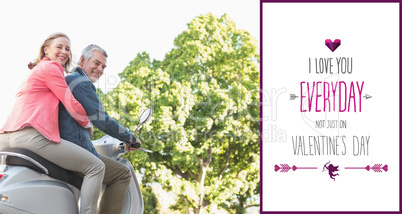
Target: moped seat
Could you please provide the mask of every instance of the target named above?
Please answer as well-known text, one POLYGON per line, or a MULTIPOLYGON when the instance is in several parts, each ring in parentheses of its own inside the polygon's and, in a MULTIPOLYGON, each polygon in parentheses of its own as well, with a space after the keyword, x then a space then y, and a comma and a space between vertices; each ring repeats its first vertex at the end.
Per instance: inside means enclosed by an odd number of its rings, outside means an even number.
POLYGON ((54 178, 68 183, 80 189, 82 184, 83 179, 79 176, 73 172, 65 169, 47 160, 33 152, 29 150, 21 148, 5 148, 0 151, 1 152, 11 153, 7 155, 6 162, 7 165, 23 166, 28 167, 41 173, 46 174, 54 178), (25 159, 24 156, 30 157, 25 159))

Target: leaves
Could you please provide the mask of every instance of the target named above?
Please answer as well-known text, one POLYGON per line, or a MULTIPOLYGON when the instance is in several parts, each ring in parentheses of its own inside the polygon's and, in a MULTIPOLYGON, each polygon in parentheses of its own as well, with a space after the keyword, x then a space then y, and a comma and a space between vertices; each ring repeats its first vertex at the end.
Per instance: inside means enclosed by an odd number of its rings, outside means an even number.
POLYGON ((137 170, 141 169, 144 173, 143 182, 159 182, 166 190, 174 192, 181 198, 173 208, 180 209, 192 208, 195 213, 219 207, 229 209, 235 205, 244 208, 249 203, 258 202, 259 186, 259 55, 257 42, 248 32, 237 29, 234 22, 227 15, 217 18, 210 14, 198 16, 188 24, 188 29, 180 34, 174 41, 174 48, 166 54, 162 61, 151 60, 149 55, 145 52, 138 54, 120 74, 121 82, 115 89, 105 95, 105 107, 110 115, 129 128, 135 128, 141 111, 148 107, 152 107, 153 113, 151 121, 143 126, 136 136, 143 142, 143 147, 155 151, 151 154, 136 152, 127 155, 137 170))

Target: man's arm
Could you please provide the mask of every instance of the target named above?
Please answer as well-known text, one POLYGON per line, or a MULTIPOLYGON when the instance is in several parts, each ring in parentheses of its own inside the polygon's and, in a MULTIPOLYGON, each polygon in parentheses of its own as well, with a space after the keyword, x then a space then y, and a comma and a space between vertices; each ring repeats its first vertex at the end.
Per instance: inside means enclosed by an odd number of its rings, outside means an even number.
POLYGON ((103 106, 100 102, 97 94, 95 86, 89 81, 80 81, 76 84, 69 84, 72 92, 75 98, 79 101, 86 111, 88 116, 90 120, 98 129, 111 136, 120 140, 135 143, 136 141, 136 137, 122 126, 115 120, 108 115, 103 106))

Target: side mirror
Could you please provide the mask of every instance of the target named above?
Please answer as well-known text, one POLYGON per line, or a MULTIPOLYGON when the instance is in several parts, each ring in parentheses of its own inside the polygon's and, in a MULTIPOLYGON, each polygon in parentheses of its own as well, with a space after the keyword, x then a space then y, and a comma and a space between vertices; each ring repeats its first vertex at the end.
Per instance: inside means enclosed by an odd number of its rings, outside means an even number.
MULTIPOLYGON (((152 110, 149 108, 145 110, 141 115, 139 119, 139 124, 136 128, 134 132, 134 133, 138 130, 141 125, 148 121, 152 114, 152 110)), ((135 143, 133 147, 135 148, 139 148, 140 146, 140 144, 139 143, 135 143)), ((152 153, 152 151, 141 148, 139 150, 147 152, 152 153)))
POLYGON ((145 110, 141 115, 139 120, 139 124, 142 124, 148 121, 151 116, 152 112, 153 111, 149 108, 145 110))
POLYGON ((152 110, 149 108, 144 111, 143 112, 140 117, 139 120, 139 124, 136 128, 134 132, 134 133, 138 130, 141 125, 148 121, 152 114, 152 110))

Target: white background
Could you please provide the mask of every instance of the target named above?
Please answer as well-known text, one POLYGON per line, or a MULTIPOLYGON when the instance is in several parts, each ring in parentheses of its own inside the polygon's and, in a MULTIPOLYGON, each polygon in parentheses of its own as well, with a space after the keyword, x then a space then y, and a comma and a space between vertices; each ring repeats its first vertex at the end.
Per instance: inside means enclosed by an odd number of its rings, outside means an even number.
POLYGON ((263 147, 262 151, 263 161, 262 194, 263 198, 262 211, 399 211, 399 4, 395 3, 263 3, 263 12, 263 147), (368 94, 374 98, 362 101, 362 112, 324 113, 309 112, 302 114, 300 110, 300 82, 333 81, 346 81, 348 87, 351 81, 364 81, 363 95, 368 94), (340 134, 346 136, 346 155, 342 155, 343 147, 338 156, 334 155, 297 156, 293 154, 292 136, 332 136, 340 134), (352 74, 331 75, 327 74, 316 74, 314 69, 310 75, 308 60, 318 58, 333 58, 333 72, 337 71, 336 57, 344 57, 352 59, 352 74), (353 135, 360 136, 370 136, 369 155, 353 156, 353 135), (347 121, 347 129, 315 129, 315 120, 338 119, 347 121), (273 167, 277 164, 286 164, 301 167, 318 167, 318 170, 298 170, 285 173, 275 172, 273 167), (376 164, 388 164, 389 172, 376 173, 371 170, 345 170, 344 167, 363 167, 376 164), (328 171, 322 172, 323 165, 329 161, 340 169, 335 181, 329 178, 328 171), (325 39, 341 39, 341 45, 332 53, 325 45, 325 39), (296 94, 299 98, 292 101, 288 98, 291 93, 296 94))

